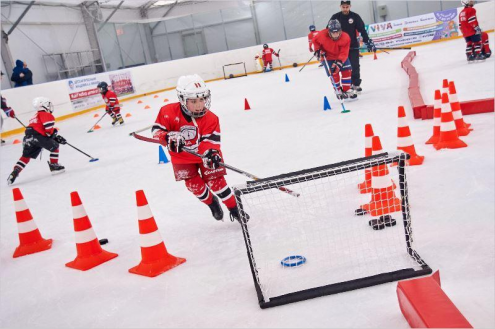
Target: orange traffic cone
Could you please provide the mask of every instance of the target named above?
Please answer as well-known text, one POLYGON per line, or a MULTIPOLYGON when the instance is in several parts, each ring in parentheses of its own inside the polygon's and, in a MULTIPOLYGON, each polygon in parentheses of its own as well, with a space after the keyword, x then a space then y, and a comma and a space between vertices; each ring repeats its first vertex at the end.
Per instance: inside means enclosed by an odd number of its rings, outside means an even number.
POLYGON ((442 94, 441 117, 440 137, 438 143, 434 144, 435 149, 439 150, 444 148, 448 148, 452 149, 466 147, 468 145, 461 140, 460 141, 454 121, 449 101, 449 97, 445 92, 442 94))
POLYGON ((374 60, 377 60, 377 56, 375 51, 374 54, 374 60))
POLYGON ((153 99, 154 98, 158 98, 159 96, 158 95, 154 95, 153 99))
POLYGON ((13 190, 14 206, 16 213, 17 224, 20 244, 14 251, 13 258, 21 257, 22 256, 39 252, 50 249, 52 245, 52 239, 44 239, 41 234, 37 226, 23 197, 19 188, 14 188, 13 190))
POLYGON ((84 271, 88 270, 110 260, 118 256, 118 254, 105 251, 101 247, 79 196, 77 192, 71 192, 71 198, 76 244, 77 254, 76 258, 72 261, 66 264, 66 266, 72 268, 84 271))
POLYGON ((143 108, 146 109, 150 109, 151 107, 147 105, 143 108))
POLYGON ((13 142, 13 144, 20 144, 21 142, 19 139, 15 139, 13 142))
MULTIPOLYGON (((395 212, 401 210, 401 202, 396 196, 394 191, 396 188, 395 184, 389 176, 389 171, 387 165, 385 164, 372 167, 372 195, 370 203, 360 206, 361 209, 371 213, 372 216, 379 216, 395 212)), ((374 136, 372 139, 373 155, 378 154, 382 152, 382 148, 380 140, 378 136, 374 136)))
POLYGON ((95 118, 99 117, 99 114, 97 113, 95 113, 93 117, 95 118))
POLYGON ((127 119, 127 117, 131 117, 132 116, 131 113, 127 113, 125 116, 127 119))
MULTIPOLYGON (((372 155, 372 138, 374 135, 373 129, 371 124, 366 124, 365 127, 365 157, 373 156, 372 155)), ((371 169, 365 169, 365 179, 363 183, 358 184, 358 188, 359 188, 361 194, 371 193, 371 180, 372 178, 371 169)))
POLYGON ((424 160, 424 156, 419 156, 416 152, 413 140, 411 134, 410 129, 407 123, 406 118, 405 111, 403 106, 398 106, 398 135, 397 133, 398 140, 397 149, 405 152, 410 155, 410 159, 408 160, 408 164, 412 166, 415 165, 421 165, 424 160))
POLYGON ((249 104, 247 98, 245 98, 245 110, 250 110, 251 109, 249 104))
POLYGON ((138 217, 140 238, 142 261, 138 265, 128 270, 131 273, 151 277, 155 277, 185 262, 186 259, 173 256, 168 253, 153 216, 145 195, 144 191, 140 190, 136 192, 136 198, 138 210, 138 217))
POLYGON ((452 80, 449 84, 449 98, 454 119, 457 131, 460 136, 466 136, 474 129, 470 129, 470 124, 464 122, 460 104, 458 100, 455 85, 452 80))
POLYGON ((97 125, 95 125, 92 130, 102 129, 101 128, 101 126, 97 125))
POLYGON ((440 135, 441 115, 441 95, 440 90, 435 90, 434 109, 433 134, 430 138, 426 143, 427 144, 434 144, 438 143, 440 135))
POLYGON ((166 98, 165 97, 164 102, 168 102, 170 100, 166 98))
POLYGON ((448 95, 449 89, 449 83, 448 79, 443 79, 442 88, 442 94, 445 93, 447 93, 448 95))
POLYGON ((143 103, 142 100, 140 100, 136 103, 138 104, 142 104, 143 103))

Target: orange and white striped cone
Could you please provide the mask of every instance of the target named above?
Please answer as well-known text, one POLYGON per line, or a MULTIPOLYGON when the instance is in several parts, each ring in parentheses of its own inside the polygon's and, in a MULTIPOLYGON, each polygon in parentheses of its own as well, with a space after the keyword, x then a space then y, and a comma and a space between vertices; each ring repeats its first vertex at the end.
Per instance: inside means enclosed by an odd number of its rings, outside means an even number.
POLYGON ((409 165, 413 166, 422 164, 424 160, 424 156, 421 156, 417 154, 408 124, 407 124, 405 111, 403 106, 398 106, 398 120, 397 149, 405 152, 410 155, 410 159, 407 161, 409 165))
MULTIPOLYGON (((365 157, 373 156, 372 155, 372 138, 374 135, 373 129, 371 124, 366 124, 365 127, 365 157)), ((359 188, 361 194, 371 193, 371 181, 372 177, 371 173, 371 169, 365 169, 365 179, 363 183, 358 184, 358 188, 359 188)))
POLYGON ((14 250, 13 258, 15 258, 43 251, 50 249, 52 245, 52 239, 44 239, 41 235, 19 188, 14 188, 13 191, 14 207, 16 212, 16 216, 20 245, 14 250))
MULTIPOLYGON (((390 177, 388 168, 386 164, 385 164, 372 167, 372 184, 371 201, 367 204, 361 205, 360 209, 371 213, 372 216, 381 216, 401 210, 401 202, 396 196, 394 190, 396 189, 396 185, 390 177)), ((380 140, 378 136, 372 137, 373 154, 378 154, 382 152, 382 148, 380 140)))
POLYGON ((447 93, 448 95, 449 89, 449 83, 448 79, 443 79, 442 88, 442 94, 445 93, 447 93))
POLYGON ((459 138, 453 117, 450 104, 448 95, 445 93, 442 94, 441 117, 440 137, 438 143, 433 144, 434 148, 438 150, 446 148, 453 149, 467 147, 467 144, 461 140, 459 138))
POLYGON ((109 252, 102 249, 88 217, 86 213, 85 209, 77 192, 71 192, 71 198, 75 236, 77 254, 76 258, 72 261, 66 264, 66 266, 75 269, 85 271, 97 266, 118 256, 118 254, 109 252))
POLYGON ((138 265, 128 270, 131 273, 151 277, 155 277, 185 262, 187 259, 176 257, 168 253, 153 216, 145 195, 144 191, 140 190, 136 192, 136 198, 138 210, 138 220, 139 224, 140 240, 142 260, 138 265))
POLYGON ((473 129, 468 127, 472 126, 465 122, 463 118, 461 107, 457 95, 455 85, 452 80, 449 84, 449 98, 453 115, 454 120, 456 127, 459 136, 467 136, 473 129))
POLYGON ((440 135, 441 115, 441 95, 440 90, 435 90, 434 109, 433 130, 433 134, 428 140, 425 144, 434 144, 438 143, 440 135))

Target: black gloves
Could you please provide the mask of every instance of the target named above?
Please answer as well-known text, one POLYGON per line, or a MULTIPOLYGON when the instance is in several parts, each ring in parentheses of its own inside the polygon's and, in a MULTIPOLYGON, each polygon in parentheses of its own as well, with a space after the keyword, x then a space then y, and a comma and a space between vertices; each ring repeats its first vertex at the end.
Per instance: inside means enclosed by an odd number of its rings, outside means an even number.
POLYGON ((60 135, 55 135, 53 138, 54 140, 60 144, 65 145, 63 144, 67 144, 67 142, 65 138, 60 135))
POLYGON ((169 151, 179 153, 183 151, 183 147, 185 146, 185 140, 181 133, 176 131, 171 131, 173 132, 170 132, 166 135, 167 147, 169 151))
POLYGON ((372 39, 369 39, 367 43, 366 42, 368 52, 376 52, 376 48, 374 43, 372 39))
POLYGON ((211 169, 216 169, 220 167, 220 163, 222 160, 218 150, 212 149, 208 149, 203 155, 203 163, 206 168, 211 169))

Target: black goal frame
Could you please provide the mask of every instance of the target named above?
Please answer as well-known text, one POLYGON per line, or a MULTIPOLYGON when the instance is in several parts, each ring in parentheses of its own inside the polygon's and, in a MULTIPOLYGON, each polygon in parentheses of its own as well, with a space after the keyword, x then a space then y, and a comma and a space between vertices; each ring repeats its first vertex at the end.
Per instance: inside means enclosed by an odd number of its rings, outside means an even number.
POLYGON ((247 182, 245 186, 239 188, 233 187, 241 216, 241 224, 249 262, 260 307, 264 309, 319 297, 368 287, 385 283, 397 281, 431 274, 432 270, 412 247, 412 237, 411 218, 409 210, 408 192, 405 168, 409 155, 403 152, 394 154, 384 153, 375 155, 304 170, 247 182), (287 186, 297 183, 346 173, 391 163, 398 163, 397 168, 399 175, 399 182, 401 194, 401 207, 407 251, 411 258, 418 263, 421 269, 408 268, 395 271, 327 285, 303 290, 265 299, 262 292, 261 285, 253 253, 253 249, 242 203, 242 195, 273 188, 277 189, 283 186, 287 186), (313 175, 318 171, 318 176, 313 175))
POLYGON ((225 67, 229 66, 242 64, 244 68, 244 74, 238 74, 233 76, 232 78, 243 77, 248 75, 247 72, 245 62, 237 62, 239 63, 235 63, 223 65, 223 68, 224 80, 228 79, 232 79, 231 78, 226 76, 225 69, 225 67))

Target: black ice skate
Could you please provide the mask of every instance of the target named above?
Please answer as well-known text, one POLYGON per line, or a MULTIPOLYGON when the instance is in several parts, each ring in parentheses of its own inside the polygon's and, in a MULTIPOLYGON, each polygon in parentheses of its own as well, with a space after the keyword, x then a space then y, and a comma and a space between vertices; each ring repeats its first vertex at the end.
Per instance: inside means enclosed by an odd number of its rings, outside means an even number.
POLYGON ((114 127, 118 121, 117 117, 113 117, 112 124, 114 127))
MULTIPOLYGON (((229 209, 230 214, 230 218, 233 223, 236 219, 240 224, 241 222, 241 217, 240 215, 237 207, 229 209)), ((249 221, 250 217, 247 213, 244 212, 244 219, 246 223, 249 221)))
POLYGON ((119 125, 123 125, 124 123, 124 121, 122 117, 119 117, 118 122, 119 125))
POLYGON ((5 144, 6 143, 5 140, 1 139, 1 145, 5 144))
POLYGON ((487 59, 491 56, 491 52, 487 52, 486 54, 485 52, 485 58, 487 59))
POLYGON ((56 174, 63 173, 65 171, 65 167, 57 163, 52 163, 48 162, 49 167, 51 172, 54 176, 56 174))
POLYGON ((486 60, 486 56, 482 53, 480 53, 476 56, 475 61, 479 62, 477 61, 484 61, 486 60))
POLYGON ((352 90, 353 88, 354 92, 360 94, 362 92, 362 88, 359 86, 352 85, 352 90))
POLYGON ((473 63, 475 59, 475 55, 473 54, 469 55, 468 54, 467 59, 468 63, 473 63))
POLYGON ((19 175, 19 171, 14 169, 12 173, 9 176, 7 180, 8 184, 8 185, 12 185, 18 176, 19 175))
POLYGON ((357 99, 358 95, 356 94, 352 88, 347 91, 342 93, 346 95, 346 97, 344 99, 348 101, 358 100, 357 99))
POLYGON ((381 218, 377 219, 373 219, 369 221, 369 227, 370 225, 373 229, 374 230, 383 230, 385 228, 385 224, 381 218))
POLYGON ((213 200, 211 204, 207 206, 210 208, 212 215, 215 219, 219 221, 223 221, 223 211, 217 197, 213 197, 213 200))
POLYGON ((384 216, 380 216, 381 221, 382 220, 386 227, 391 227, 396 225, 396 220, 394 219, 389 215, 382 215, 384 216))

